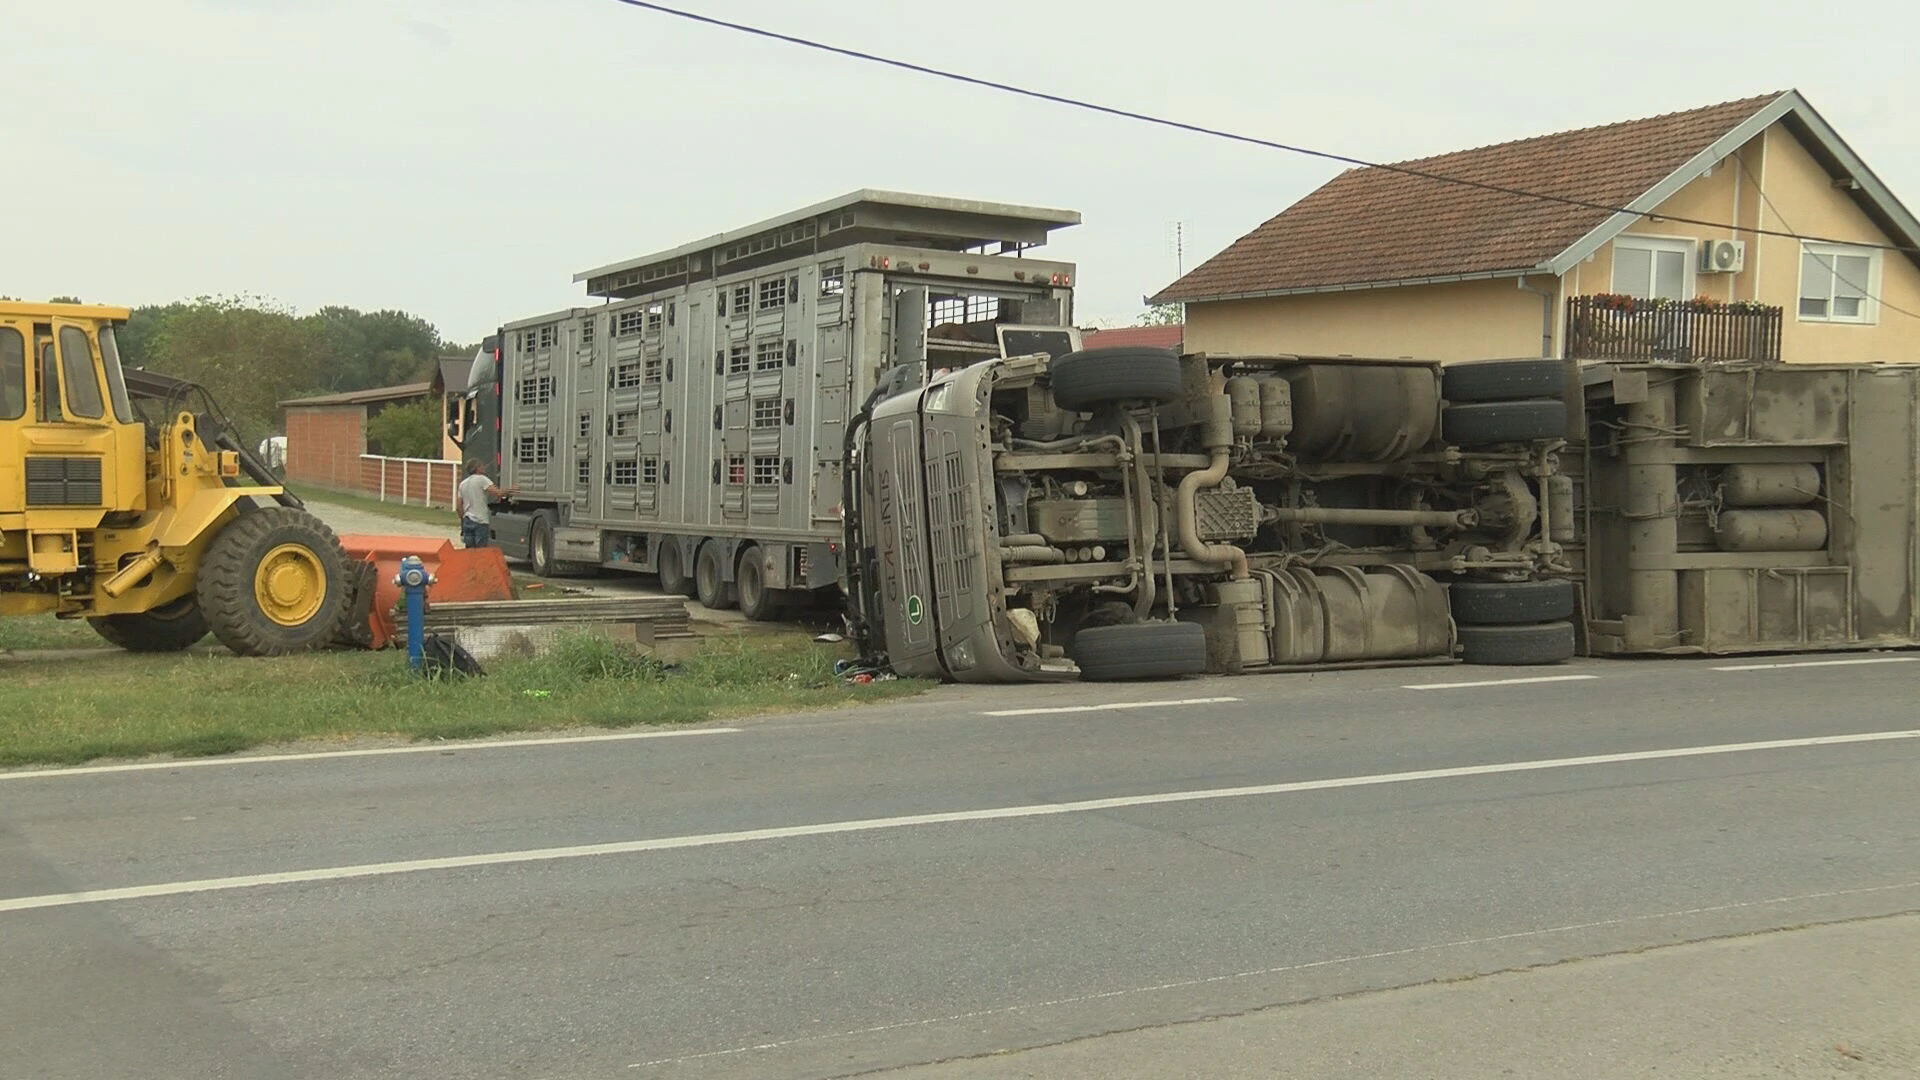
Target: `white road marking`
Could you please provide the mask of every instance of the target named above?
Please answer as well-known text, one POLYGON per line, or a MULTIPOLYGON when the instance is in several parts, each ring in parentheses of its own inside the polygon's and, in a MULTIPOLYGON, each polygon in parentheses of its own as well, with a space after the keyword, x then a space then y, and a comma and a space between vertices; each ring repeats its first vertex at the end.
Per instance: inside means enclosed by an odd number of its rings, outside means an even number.
POLYGON ((1242 700, 1236 697, 1209 697, 1205 698, 1110 703, 1057 707, 1032 708, 988 711, 979 714, 985 716, 1002 717, 1136 709, 1160 707, 1189 706, 1237 702, 1242 700))
POLYGON ((1920 656, 1902 655, 1898 656, 1878 656, 1828 660, 1749 664, 1712 667, 1713 671, 1736 672, 1781 669, 1913 662, 1920 661, 1920 656))
POLYGON ((1545 676, 1459 682, 1404 685, 1401 689, 1416 690, 1438 690, 1549 683, 1594 680, 1599 676, 1588 674, 1545 676))
POLYGON ((1475 938, 1453 940, 1369 953, 1264 968, 1004 1006, 952 1015, 922 1018, 826 1034, 817 1034, 630 1064, 629 1069, 647 1068, 787 1048, 810 1043, 976 1019, 1162 991, 1186 989, 1219 983, 1440 951, 1671 918, 1678 918, 1783 904, 1920 888, 1920 880, 1894 884, 1778 897, 1688 909, 1656 912, 1578 924, 1555 926, 1475 938))
POLYGON ((58 769, 0 772, 0 781, 41 779, 128 772, 292 762, 346 758, 475 751, 736 733, 742 729, 722 727, 714 728, 611 733, 599 735, 563 736, 510 740, 430 743, 405 746, 265 755, 183 759, 58 769))
POLYGON ((386 862, 0 899, 0 913, 242 889, 270 885, 312 883, 433 871, 695 848, 967 822, 1036 818, 1149 806, 1387 785, 1429 780, 1544 771, 1588 766, 1790 749, 1920 739, 1920 729, 1911 729, 1742 743, 1722 744, 1332 778, 1240 787, 1190 790, 1045 804, 1033 804, 654 838, 641 840, 386 862))

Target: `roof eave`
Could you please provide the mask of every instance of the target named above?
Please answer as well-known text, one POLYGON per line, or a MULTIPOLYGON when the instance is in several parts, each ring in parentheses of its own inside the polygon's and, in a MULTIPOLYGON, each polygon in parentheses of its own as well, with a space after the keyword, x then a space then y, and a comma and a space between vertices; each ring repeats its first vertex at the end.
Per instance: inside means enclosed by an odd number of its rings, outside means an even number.
POLYGON ((1167 289, 1149 298, 1152 304, 1175 303, 1190 304, 1364 291, 1394 288, 1516 278, 1551 272, 1545 263, 1529 267, 1371 281, 1191 296, 1172 296, 1167 289))

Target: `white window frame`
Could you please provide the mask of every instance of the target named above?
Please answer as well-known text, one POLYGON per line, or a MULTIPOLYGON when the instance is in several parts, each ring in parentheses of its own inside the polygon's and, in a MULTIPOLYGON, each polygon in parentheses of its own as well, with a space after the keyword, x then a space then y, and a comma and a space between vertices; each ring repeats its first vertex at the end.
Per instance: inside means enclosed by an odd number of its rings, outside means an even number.
POLYGON ((1649 286, 1650 291, 1657 281, 1657 254, 1663 252, 1677 252, 1682 256, 1683 286, 1680 296, 1671 299, 1678 301, 1693 300, 1697 295, 1697 242, 1690 238, 1624 234, 1613 240, 1613 265, 1610 275, 1609 289, 1616 294, 1626 293, 1618 284, 1619 253, 1623 250, 1647 251, 1650 259, 1649 286))
POLYGON ((1797 272, 1794 309, 1799 322, 1849 325, 1875 325, 1878 321, 1880 281, 1882 260, 1880 249, 1844 245, 1802 242, 1800 266, 1797 272), (1833 260, 1834 256, 1850 256, 1865 257, 1868 261, 1867 281, 1851 283, 1864 294, 1859 316, 1841 316, 1832 314, 1834 277, 1838 276, 1833 260), (1823 259, 1830 275, 1826 295, 1828 314, 1815 316, 1800 313, 1800 300, 1808 297, 1805 276, 1805 256, 1810 254, 1823 259))

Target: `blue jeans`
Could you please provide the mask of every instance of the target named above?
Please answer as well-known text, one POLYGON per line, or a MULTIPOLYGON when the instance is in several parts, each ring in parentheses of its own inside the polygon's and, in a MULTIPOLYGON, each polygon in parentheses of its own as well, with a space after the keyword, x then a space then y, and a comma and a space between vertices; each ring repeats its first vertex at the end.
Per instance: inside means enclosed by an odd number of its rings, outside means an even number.
POLYGON ((489 546, 491 542, 491 529, 489 524, 477 522, 463 516, 461 522, 461 543, 464 548, 475 548, 489 546))

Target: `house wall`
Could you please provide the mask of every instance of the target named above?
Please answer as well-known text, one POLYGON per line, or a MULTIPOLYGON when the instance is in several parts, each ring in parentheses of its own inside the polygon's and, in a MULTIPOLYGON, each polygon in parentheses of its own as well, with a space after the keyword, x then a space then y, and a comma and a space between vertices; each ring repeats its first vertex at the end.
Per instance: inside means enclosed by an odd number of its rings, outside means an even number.
POLYGON ((287 479, 294 483, 304 482, 350 490, 359 484, 361 472, 360 458, 366 449, 365 433, 366 407, 362 405, 288 407, 286 414, 287 458, 287 479))
MULTIPOLYGON (((1188 304, 1184 347, 1187 351, 1220 354, 1280 354, 1454 360, 1541 355, 1543 300, 1538 294, 1521 290, 1513 279, 1437 285, 1188 304)), ((1530 288, 1554 288, 1552 278, 1529 279, 1530 288)))
MULTIPOLYGON (((1648 218, 1626 228, 1625 234, 1687 239, 1743 239, 1748 243, 1745 269, 1740 274, 1696 274, 1693 294, 1720 301, 1749 300, 1783 309, 1782 358, 1788 362, 1845 363, 1883 361, 1920 362, 1920 321, 1883 305, 1874 324, 1803 322, 1798 318, 1800 242, 1788 237, 1758 236, 1749 230, 1760 228, 1822 236, 1855 243, 1885 243, 1889 240, 1846 193, 1834 188, 1828 173, 1788 130, 1775 124, 1707 175, 1695 180, 1658 207, 1669 216, 1739 223, 1739 231, 1648 218)), ((1880 281, 1868 287, 1888 304, 1920 313, 1920 268, 1902 254, 1887 252, 1880 257, 1880 281)), ((1568 295, 1594 295, 1613 291, 1611 243, 1567 273, 1568 295)))
MULTIPOLYGON (((1793 361, 1822 362, 1920 361, 1920 319, 1881 306, 1875 324, 1861 325, 1798 321, 1797 314, 1799 283, 1799 243, 1789 238, 1758 237, 1764 253, 1759 286, 1763 302, 1784 307, 1783 356, 1793 361)), ((1831 178, 1791 134, 1777 127, 1767 132, 1764 182, 1773 207, 1763 208, 1765 227, 1856 242, 1887 243, 1887 239, 1846 192, 1833 188, 1831 178)), ((1920 271, 1906 255, 1883 251, 1879 261, 1879 283, 1867 287, 1889 304, 1920 314, 1920 271)))

